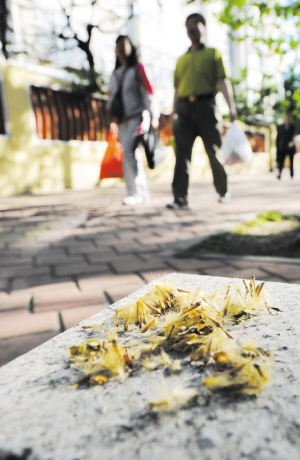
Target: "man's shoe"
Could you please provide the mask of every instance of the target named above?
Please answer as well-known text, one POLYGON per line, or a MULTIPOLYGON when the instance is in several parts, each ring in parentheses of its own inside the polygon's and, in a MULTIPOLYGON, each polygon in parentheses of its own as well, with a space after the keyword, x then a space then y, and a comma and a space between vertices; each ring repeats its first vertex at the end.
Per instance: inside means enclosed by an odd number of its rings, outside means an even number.
POLYGON ((231 194, 230 192, 226 192, 224 195, 220 195, 219 200, 220 203, 225 203, 229 202, 231 198, 231 194))
POLYGON ((174 210, 188 208, 188 204, 186 203, 179 203, 175 201, 172 203, 170 203, 166 205, 166 208, 174 210))

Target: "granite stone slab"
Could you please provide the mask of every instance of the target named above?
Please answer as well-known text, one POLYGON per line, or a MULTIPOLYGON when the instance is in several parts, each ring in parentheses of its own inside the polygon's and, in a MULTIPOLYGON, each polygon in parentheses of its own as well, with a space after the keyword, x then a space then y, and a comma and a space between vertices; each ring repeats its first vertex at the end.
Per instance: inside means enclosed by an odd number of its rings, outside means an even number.
MULTIPOLYGON (((281 308, 282 312, 264 311, 246 322, 229 329, 236 339, 256 339, 262 347, 274 351, 275 361, 272 382, 257 396, 211 393, 202 386, 202 381, 207 375, 208 369, 183 361, 181 373, 169 373, 159 368, 151 372, 135 370, 123 380, 111 379, 103 386, 83 387, 75 391, 67 389, 67 382, 75 383, 82 375, 68 366, 69 347, 97 334, 83 330, 81 326, 108 320, 117 309, 149 291, 148 285, 100 312, 92 317, 15 360, 0 369, 0 459, 53 460, 167 459, 178 460, 198 459, 202 460, 235 460, 239 459, 264 460, 299 460, 300 456, 300 285, 267 282, 266 287, 272 298, 271 305, 281 308), (164 378, 171 387, 178 384, 199 389, 200 394, 191 406, 170 413, 151 411, 148 407, 148 400, 159 399, 157 386, 164 378)), ((225 285, 241 283, 241 280, 206 276, 173 274, 166 277, 173 279, 177 287, 192 290, 202 285, 206 291, 212 291, 225 285)), ((137 333, 133 331, 127 334, 132 337, 137 333)), ((121 333, 122 339, 126 339, 126 333, 121 333)))

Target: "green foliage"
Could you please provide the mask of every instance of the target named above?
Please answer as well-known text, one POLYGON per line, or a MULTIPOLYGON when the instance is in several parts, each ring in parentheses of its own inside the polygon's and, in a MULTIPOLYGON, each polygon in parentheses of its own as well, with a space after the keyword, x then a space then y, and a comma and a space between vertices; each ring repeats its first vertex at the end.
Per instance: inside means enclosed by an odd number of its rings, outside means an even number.
MULTIPOLYGON (((283 54, 286 50, 287 46, 291 49, 298 49, 300 38, 300 17, 299 13, 300 9, 300 2, 291 0, 284 3, 280 0, 279 1, 271 0, 260 1, 254 0, 222 0, 223 7, 217 19, 224 24, 228 25, 233 32, 233 39, 235 35, 234 32, 241 29, 242 26, 247 25, 251 26, 254 33, 254 41, 258 42, 263 41, 274 52, 283 54), (283 21, 288 19, 294 23, 296 30, 296 35, 292 35, 289 30, 284 30, 281 26, 283 21), (266 19, 267 17, 271 18, 272 23, 272 27, 277 29, 277 35, 269 36, 266 19)), ((244 30, 244 36, 239 36, 235 38, 239 40, 247 38, 247 30, 244 30)), ((203 0, 207 3, 214 3, 215 0, 203 0)))
POLYGON ((257 217, 259 220, 264 222, 266 221, 270 221, 275 222, 283 220, 284 215, 282 213, 275 211, 269 211, 265 213, 260 213, 257 217))
POLYGON ((299 134, 300 130, 300 72, 296 70, 296 66, 292 66, 288 71, 285 76, 284 86, 285 92, 285 99, 281 100, 276 103, 274 108, 276 113, 278 116, 282 115, 287 112, 291 112, 293 115, 293 121, 296 126, 296 130, 299 134))
MULTIPOLYGON (((216 15, 218 20, 229 27, 231 31, 230 35, 233 41, 241 41, 248 38, 250 30, 253 44, 256 48, 258 54, 261 54, 262 49, 266 44, 271 53, 283 54, 290 50, 298 50, 300 41, 300 2, 291 0, 221 0, 223 8, 220 8, 220 13, 216 15), (288 27, 283 26, 288 19, 288 27)), ((235 96, 238 118, 249 124, 260 124, 266 109, 273 114, 276 123, 287 110, 292 111, 299 133, 300 131, 300 75, 291 70, 286 79, 286 98, 277 102, 272 108, 267 96, 277 90, 269 84, 265 75, 260 90, 254 90, 255 94, 254 103, 249 107, 247 93, 250 88, 241 89, 240 84, 245 79, 245 75, 238 80, 232 80, 235 96)), ((216 0, 204 0, 205 3, 214 3, 216 0)))
POLYGON ((293 216, 288 214, 284 214, 280 212, 276 211, 269 211, 262 213, 258 214, 255 219, 244 223, 237 226, 234 231, 239 234, 244 235, 249 234, 249 229, 254 229, 252 228, 258 227, 268 222, 279 222, 283 220, 295 221, 299 220, 297 216, 293 216))
POLYGON ((269 83, 271 76, 267 75, 263 75, 262 82, 260 89, 242 87, 241 84, 247 79, 247 68, 241 70, 241 75, 239 79, 231 79, 236 107, 238 119, 247 124, 254 125, 260 125, 263 121, 265 112, 268 111, 275 109, 270 105, 269 96, 277 93, 277 88, 269 83), (248 102, 247 91, 252 90, 254 102, 250 105, 248 102))

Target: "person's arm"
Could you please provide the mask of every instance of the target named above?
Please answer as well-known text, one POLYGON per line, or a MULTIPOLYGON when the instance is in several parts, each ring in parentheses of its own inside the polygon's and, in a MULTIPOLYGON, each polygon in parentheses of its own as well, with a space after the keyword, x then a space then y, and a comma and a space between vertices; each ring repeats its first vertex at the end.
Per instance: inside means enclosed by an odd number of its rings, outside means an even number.
POLYGON ((277 126, 277 130, 276 141, 276 148, 278 151, 279 144, 280 130, 280 126, 277 126))
POLYGON ((173 121, 177 119, 178 116, 176 112, 176 108, 178 97, 178 90, 179 89, 175 88, 173 102, 173 109, 171 115, 171 124, 173 124, 173 121))
POLYGON ((289 143, 288 142, 288 147, 291 148, 295 146, 295 126, 293 125, 291 125, 291 139, 289 143))
POLYGON ((220 78, 218 82, 221 91, 229 108, 230 114, 230 121, 233 122, 236 118, 237 117, 236 113, 236 109, 234 99, 232 86, 230 80, 226 78, 220 78))
POLYGON ((149 131, 150 121, 153 128, 157 129, 159 125, 159 108, 153 92, 153 89, 149 81, 145 71, 144 66, 139 62, 135 67, 136 76, 139 83, 139 91, 141 95, 144 109, 142 113, 142 130, 149 131))

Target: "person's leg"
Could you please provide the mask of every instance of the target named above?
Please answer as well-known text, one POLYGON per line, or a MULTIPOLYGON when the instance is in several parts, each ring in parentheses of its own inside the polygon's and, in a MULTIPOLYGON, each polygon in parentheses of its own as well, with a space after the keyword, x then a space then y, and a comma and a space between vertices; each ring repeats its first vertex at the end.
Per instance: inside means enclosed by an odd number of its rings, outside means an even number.
POLYGON ((177 119, 174 123, 173 130, 176 148, 176 159, 173 182, 172 181, 172 186, 174 198, 174 202, 180 205, 184 205, 188 203, 189 172, 191 160, 192 149, 196 135, 194 126, 189 116, 185 116, 179 115, 177 119))
POLYGON ((221 143, 221 138, 219 122, 215 113, 215 103, 214 98, 207 100, 200 100, 196 102, 196 109, 194 112, 195 120, 198 124, 199 134, 202 138, 205 149, 208 156, 213 176, 213 180, 215 188, 220 197, 224 197, 227 192, 227 175, 223 166, 217 157, 217 153, 220 151, 221 143))
POLYGON ((148 187, 144 168, 140 153, 136 151, 136 135, 138 127, 140 123, 140 118, 135 118, 119 124, 119 139, 123 149, 123 164, 122 164, 124 180, 127 188, 127 196, 132 196, 141 201, 150 198, 150 193, 148 187))
POLYGON ((290 175, 292 179, 294 175, 294 166, 293 168, 294 162, 294 153, 289 153, 290 165, 290 175))
POLYGON ((146 175, 142 157, 142 153, 139 147, 135 151, 135 155, 137 162, 137 175, 135 179, 136 188, 136 192, 137 196, 142 198, 143 201, 147 200, 146 201, 150 200, 151 196, 150 191, 148 187, 146 175))
POLYGON ((284 165, 284 163, 286 155, 285 152, 278 152, 278 179, 282 178, 281 177, 281 175, 284 165))

